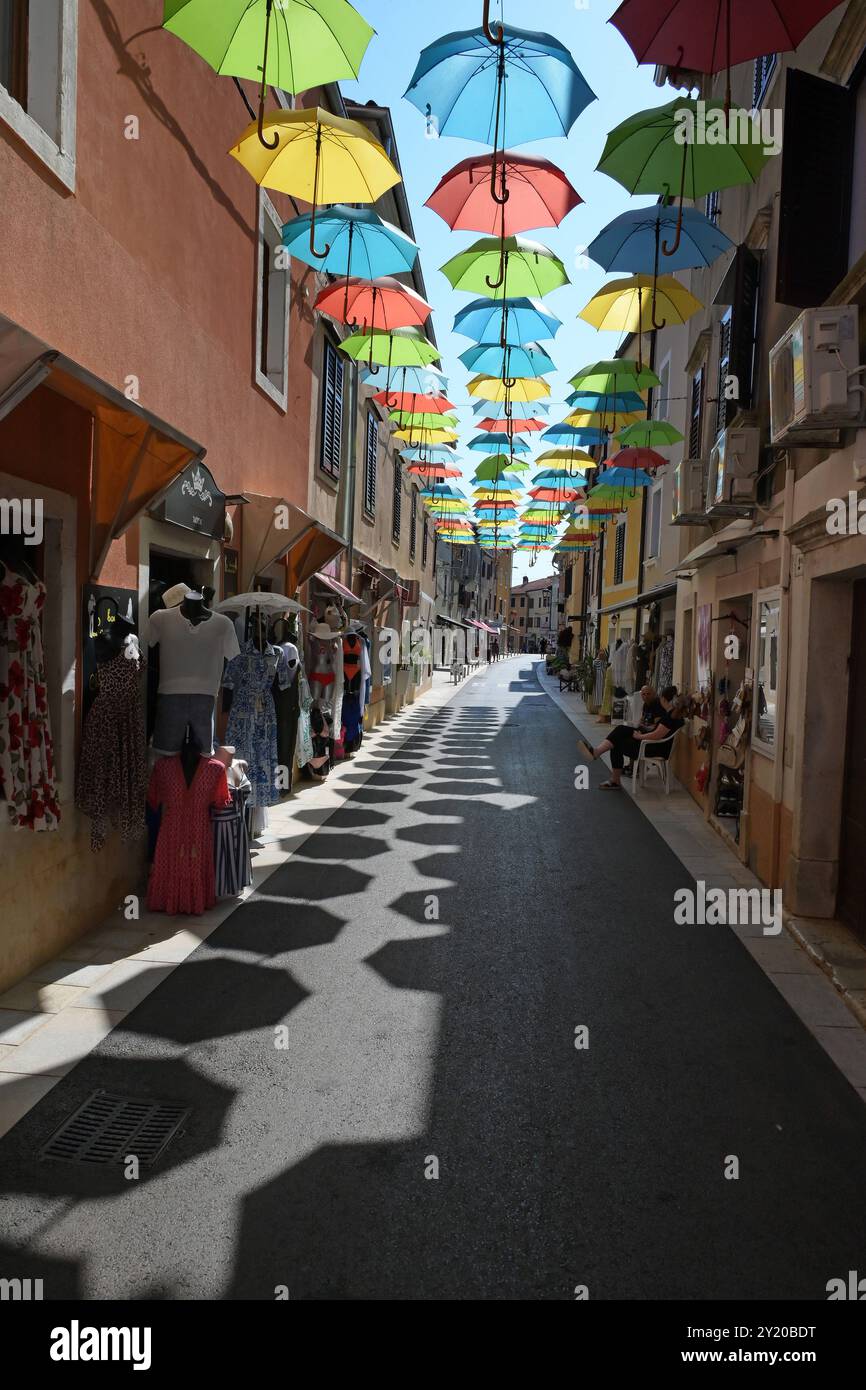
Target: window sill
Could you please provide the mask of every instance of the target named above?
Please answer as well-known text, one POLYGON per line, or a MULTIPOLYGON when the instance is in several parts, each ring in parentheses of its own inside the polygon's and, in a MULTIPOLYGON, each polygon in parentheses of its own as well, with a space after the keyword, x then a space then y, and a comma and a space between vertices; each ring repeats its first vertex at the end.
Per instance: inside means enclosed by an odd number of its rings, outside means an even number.
POLYGON ((266 376, 260 370, 256 369, 255 380, 256 385, 280 410, 283 415, 287 413, 288 390, 282 391, 266 376))
POLYGON ((74 151, 62 149, 4 88, 0 87, 0 120, 20 139, 45 167, 65 187, 74 194, 76 187, 76 164, 74 151))

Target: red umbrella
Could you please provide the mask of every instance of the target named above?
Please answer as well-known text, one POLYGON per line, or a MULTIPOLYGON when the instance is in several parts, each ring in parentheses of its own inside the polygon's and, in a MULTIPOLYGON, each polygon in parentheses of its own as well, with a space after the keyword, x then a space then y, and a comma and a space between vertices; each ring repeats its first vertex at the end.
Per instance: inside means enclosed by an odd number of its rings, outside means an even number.
POLYGON ((414 291, 392 277, 382 277, 372 281, 351 277, 321 290, 314 303, 313 308, 339 322, 356 326, 363 324, 367 331, 391 331, 398 328, 418 327, 424 324, 432 312, 432 307, 414 291))
POLYGON ((728 105, 730 101, 730 68, 767 54, 795 50, 809 32, 838 5, 839 0, 698 0, 623 0, 610 21, 623 35, 639 61, 705 73, 728 72, 728 105))
POLYGON ((613 466, 639 468, 649 471, 653 471, 667 464, 668 460, 651 448, 645 447, 629 447, 621 450, 606 462, 613 466))
POLYGON ((548 426, 548 421, 535 419, 519 420, 512 417, 503 417, 497 418, 487 417, 478 422, 477 429, 482 432, 497 432, 506 431, 512 435, 529 432, 533 433, 542 431, 548 426))
POLYGON ((373 397, 374 402, 385 406, 390 410, 412 413, 446 414, 456 408, 445 396, 431 396, 419 393, 381 391, 373 397))
POLYGON ((532 229, 559 225, 568 214, 583 201, 562 170, 547 160, 507 152, 468 157, 445 175, 426 203, 454 230, 476 231, 489 235, 512 236, 532 229), (500 204, 491 193, 495 169, 495 178, 500 179, 505 202, 500 204))

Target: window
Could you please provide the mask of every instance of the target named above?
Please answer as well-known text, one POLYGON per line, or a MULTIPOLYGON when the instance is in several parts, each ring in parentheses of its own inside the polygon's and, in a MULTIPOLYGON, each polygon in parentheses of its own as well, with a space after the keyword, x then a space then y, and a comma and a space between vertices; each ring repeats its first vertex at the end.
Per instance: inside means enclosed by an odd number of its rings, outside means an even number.
POLYGON ((569 566, 565 572, 565 587, 564 591, 566 599, 572 595, 573 582, 573 566, 569 566))
POLYGON ((662 487, 660 484, 655 487, 651 496, 648 554, 647 559, 653 559, 658 557, 660 548, 661 511, 662 501, 662 487))
POLYGON ((526 608, 526 595, 520 595, 520 604, 521 608, 526 608))
POLYGON ((754 71, 752 109, 756 110, 760 108, 767 93, 771 77, 775 70, 777 63, 777 54, 773 53, 759 57, 755 60, 754 71))
POLYGON ((394 461, 393 496, 392 527, 392 537, 395 544, 399 544, 401 532, 402 508, 402 471, 399 457, 395 456, 394 461))
POLYGON ((623 583, 626 541, 627 518, 617 522, 615 541, 614 568, 614 575, 613 582, 615 586, 623 583))
POLYGON ((729 415, 733 416, 738 406, 737 402, 726 400, 726 385, 731 366, 732 309, 729 308, 722 319, 720 325, 719 361, 716 413, 716 435, 721 434, 726 428, 729 415))
POLYGON ((426 569, 428 560, 429 540, 429 529, 426 514, 423 521, 422 540, 422 568, 426 569))
POLYGON ((756 673, 756 701, 753 743, 762 751, 770 755, 775 754, 779 653, 780 601, 778 593, 758 597, 758 619, 756 635, 755 669, 756 673))
POLYGON ((417 526, 418 504, 418 490, 413 485, 411 496, 410 532, 409 545, 409 553, 411 561, 415 559, 417 546, 417 526))
POLYGON ((366 440, 364 470, 363 501, 363 510, 371 519, 375 513, 378 461, 379 425, 378 419, 371 410, 367 416, 366 440))
POLYGON ((290 285, 290 272, 282 241, 282 222, 266 191, 259 189, 259 212, 256 382, 284 411, 287 405, 290 285))
POLYGON ((75 188, 75 152, 78 0, 0 0, 0 117, 69 189, 75 188))
POLYGON ((342 454, 343 394, 343 365, 336 348, 329 338, 325 338, 322 377, 322 418, 320 452, 320 469, 334 480, 339 480, 342 454))
POLYGON ((702 444, 702 440, 704 385, 704 370, 703 365, 693 376, 691 393, 689 443, 689 458, 699 458, 702 444))
POLYGON ((671 360, 669 355, 661 365, 658 373, 660 384, 653 394, 653 415, 656 420, 668 420, 670 416, 669 399, 670 392, 671 360))

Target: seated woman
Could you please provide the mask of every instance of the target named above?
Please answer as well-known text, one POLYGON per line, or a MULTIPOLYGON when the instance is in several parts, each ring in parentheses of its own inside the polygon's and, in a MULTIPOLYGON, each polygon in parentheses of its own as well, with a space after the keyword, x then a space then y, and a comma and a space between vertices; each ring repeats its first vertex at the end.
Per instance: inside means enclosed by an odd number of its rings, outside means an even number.
POLYGON ((648 746, 645 756, 668 758, 672 744, 666 741, 679 729, 683 727, 685 702, 679 697, 676 686, 669 686, 662 691, 659 700, 661 711, 658 721, 652 730, 645 731, 624 725, 617 726, 605 740, 595 749, 584 739, 579 739, 579 747, 593 760, 600 757, 606 752, 610 752, 611 779, 599 785, 605 790, 620 789, 625 758, 638 758, 642 742, 648 746), (658 742, 663 744, 657 751, 651 751, 652 744, 658 742))

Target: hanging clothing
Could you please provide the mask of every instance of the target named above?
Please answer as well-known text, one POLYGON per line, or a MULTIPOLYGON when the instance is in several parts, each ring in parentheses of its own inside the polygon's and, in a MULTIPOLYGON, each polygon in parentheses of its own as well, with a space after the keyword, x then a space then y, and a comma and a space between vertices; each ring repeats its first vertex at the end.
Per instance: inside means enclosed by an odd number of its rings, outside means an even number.
POLYGON ((605 680, 608 667, 607 652, 605 648, 601 650, 593 663, 593 702, 595 709, 600 708, 604 695, 605 680))
POLYGON ((223 808, 231 804, 225 766, 216 759, 201 758, 189 787, 186 782, 181 756, 176 755, 157 761, 151 776, 147 802, 154 809, 163 808, 153 868, 148 886, 147 905, 153 911, 199 915, 215 904, 215 878, 210 807, 223 808))
POLYGON ((650 650, 646 642, 642 642, 636 645, 634 673, 635 690, 639 691, 647 682, 650 663, 650 650))
POLYGON ((145 803, 148 787, 146 741, 140 689, 140 676, 143 666, 137 639, 127 637, 123 650, 97 669, 98 692, 85 719, 75 792, 75 804, 91 821, 91 851, 103 849, 109 826, 120 832, 121 841, 127 842, 142 834, 145 828, 145 803))
POLYGON ((276 786, 276 771, 278 764, 277 721, 272 689, 275 677, 281 689, 287 688, 288 676, 285 667, 281 665, 276 651, 269 643, 261 652, 250 639, 245 643, 243 651, 229 662, 223 678, 223 687, 234 692, 226 730, 226 743, 235 746, 238 758, 247 761, 251 788, 250 805, 265 807, 275 804, 280 800, 280 792, 276 786))
POLYGON ((632 640, 627 646, 627 654, 625 664, 625 673, 624 688, 629 696, 633 695, 638 688, 637 681, 637 672, 638 644, 632 640))
POLYGON ((0 791, 5 799, 12 827, 43 831, 56 829, 60 822, 40 618, 47 595, 45 584, 22 576, 7 565, 0 586, 0 791))
POLYGON ((599 713, 609 719, 612 717, 613 698, 615 685, 612 665, 608 666, 605 673, 603 694, 600 706, 599 713))
POLYGON ((626 643, 620 640, 611 658, 611 664, 614 686, 619 689, 625 689, 626 674, 628 657, 628 647, 626 643))
POLYGON ((364 658, 366 650, 363 640, 359 634, 349 634, 343 638, 343 661, 344 689, 342 711, 344 753, 353 754, 360 748, 363 736, 362 728, 363 712, 364 658))
POLYGON ((231 806, 213 808, 212 814, 214 841, 215 891, 217 898, 235 896, 252 883, 252 867, 250 846, 245 807, 252 789, 249 780, 244 774, 236 786, 230 787, 231 806))
POLYGON ((656 677, 654 682, 656 690, 660 693, 673 683, 674 653, 674 639, 672 635, 667 635, 659 646, 656 661, 656 677))
POLYGON ((299 713, 296 754, 298 765, 302 768, 312 761, 315 755, 312 741, 311 714, 313 703, 312 697, 306 676, 302 668, 299 674, 298 682, 299 694, 299 713))
POLYGON ((362 711, 370 705, 372 690, 372 669, 370 653, 371 649, 371 640, 366 634, 362 634, 363 647, 362 656, 362 711))
POLYGON ((289 684, 281 686, 279 666, 272 686, 277 722, 277 745, 279 765, 288 770, 288 790, 292 791, 299 711, 299 673, 301 668, 299 650, 293 643, 285 642, 276 645, 284 675, 289 684))

